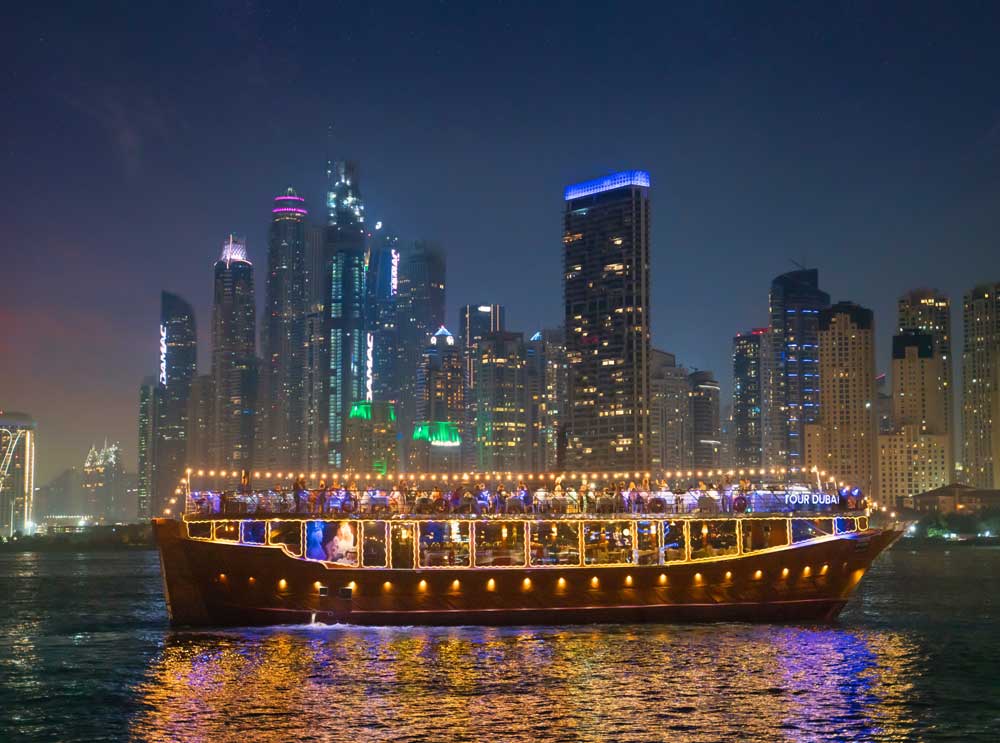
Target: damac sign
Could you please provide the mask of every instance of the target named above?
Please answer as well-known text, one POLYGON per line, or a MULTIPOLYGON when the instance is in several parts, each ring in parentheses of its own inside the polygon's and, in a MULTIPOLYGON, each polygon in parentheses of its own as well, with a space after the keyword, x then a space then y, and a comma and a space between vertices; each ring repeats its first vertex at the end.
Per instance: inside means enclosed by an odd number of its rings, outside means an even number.
POLYGON ((159 380, 160 384, 165 386, 167 382, 167 365, 166 361, 167 353, 166 328, 162 323, 159 327, 160 333, 160 367, 159 380))
POLYGON ((801 505, 834 505, 839 504, 840 500, 839 496, 835 494, 821 493, 803 493, 786 493, 785 496, 786 505, 794 506, 801 505))
POLYGON ((400 252, 394 249, 391 252, 390 292, 390 296, 396 296, 398 292, 398 272, 400 260, 400 252))

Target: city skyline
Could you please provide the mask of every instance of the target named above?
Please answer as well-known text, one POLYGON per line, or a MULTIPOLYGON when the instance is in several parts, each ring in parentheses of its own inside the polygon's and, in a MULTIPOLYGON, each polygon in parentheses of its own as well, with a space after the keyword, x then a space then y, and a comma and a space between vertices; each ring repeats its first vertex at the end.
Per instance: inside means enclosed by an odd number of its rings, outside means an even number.
MULTIPOLYGON (((537 119, 498 110, 494 124, 466 111, 436 133, 435 96, 422 105, 406 94, 385 100, 391 73, 383 61, 349 56, 373 40, 365 27, 341 45, 359 79, 343 90, 359 102, 356 116, 335 115, 333 106, 306 92, 322 73, 271 44, 255 49, 254 32, 272 40, 288 31, 247 26, 236 39, 265 71, 291 64, 303 74, 273 105, 301 101, 294 139, 274 137, 267 108, 226 127, 227 145, 212 123, 192 135, 192 115, 205 101, 212 75, 188 94, 157 82, 155 52, 125 44, 132 72, 115 76, 87 58, 57 22, 20 40, 18 75, 37 82, 84 62, 57 94, 35 93, 16 104, 16 113, 35 121, 65 121, 79 129, 84 146, 57 145, 47 124, 16 133, 7 165, 17 191, 1 208, 13 234, 33 235, 31 250, 11 250, 11 272, 20 279, 7 295, 3 357, 23 360, 0 368, 0 406, 26 412, 38 421, 40 485, 78 461, 97 437, 120 440, 130 470, 136 460, 136 381, 156 371, 158 294, 162 288, 192 301, 198 318, 199 370, 207 372, 210 349, 210 270, 220 234, 246 234, 261 314, 269 203, 290 183, 321 213, 325 154, 354 157, 365 167, 365 201, 371 219, 386 218, 403 240, 430 239, 442 244, 450 262, 446 325, 453 327, 461 304, 487 302, 507 305, 509 328, 527 333, 560 324, 560 193, 565 184, 626 167, 652 172, 652 346, 675 354, 685 367, 713 370, 729 400, 733 333, 766 324, 766 286, 775 276, 794 269, 793 260, 818 269, 832 301, 851 300, 875 310, 878 371, 888 371, 896 300, 907 291, 927 284, 943 291, 956 309, 972 286, 997 281, 994 264, 998 175, 995 105, 983 91, 996 49, 972 41, 987 33, 967 19, 956 19, 967 47, 938 47, 932 21, 872 19, 880 43, 846 33, 833 10, 795 16, 773 30, 747 17, 677 9, 679 15, 673 57, 637 42, 630 61, 611 58, 604 69, 561 48, 549 53, 540 82, 553 84, 569 63, 582 64, 598 80, 615 80, 625 65, 644 68, 638 79, 606 92, 608 111, 640 99, 631 137, 614 137, 621 116, 608 112, 569 121, 540 93, 528 91, 529 65, 520 61, 493 77, 521 111, 536 109, 537 119), (781 65, 784 55, 822 28, 821 39, 840 46, 836 54, 806 53, 801 71, 781 65), (781 69, 770 99, 751 114, 741 107, 742 96, 759 94, 775 68, 744 67, 749 58, 781 69), (187 147, 199 162, 178 176, 174 156, 187 147), (413 109, 402 123, 380 114, 392 104, 413 109), (708 40, 707 50, 726 48, 732 56, 713 60, 693 47, 708 40), (149 92, 122 109, 122 97, 149 83, 149 92), (662 76, 662 97, 637 97, 662 76), (326 123, 334 121, 334 153, 326 153, 326 123), (21 208, 24 199, 48 205, 39 211, 21 208), (838 101, 848 91, 855 107, 838 101)), ((482 74, 488 61, 476 53, 461 73, 445 61, 466 44, 447 36, 439 57, 417 55, 417 75, 426 82, 442 75, 447 92, 459 76, 482 74)), ((516 29, 528 49, 556 19, 552 11, 539 10, 516 29)), ((389 19, 378 28, 404 52, 411 47, 403 29, 412 18, 389 19)), ((963 331, 952 318, 956 381, 963 331)), ((600 50, 606 42, 576 35, 575 46, 600 50)), ((189 62, 204 69, 208 44, 189 62)), ((179 13, 167 36, 191 19, 179 13)), ((416 19, 417 34, 434 20, 416 19)), ((472 38, 496 38, 478 27, 472 38)))

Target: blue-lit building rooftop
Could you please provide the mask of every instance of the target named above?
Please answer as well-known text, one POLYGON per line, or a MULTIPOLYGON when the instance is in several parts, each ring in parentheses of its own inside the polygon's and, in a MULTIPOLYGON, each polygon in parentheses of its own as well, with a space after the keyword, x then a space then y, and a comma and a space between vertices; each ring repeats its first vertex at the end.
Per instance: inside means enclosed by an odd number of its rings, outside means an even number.
POLYGON ((639 170, 629 170, 610 174, 604 177, 567 186, 564 193, 564 199, 567 201, 625 187, 633 186, 650 187, 650 176, 647 171, 639 170))

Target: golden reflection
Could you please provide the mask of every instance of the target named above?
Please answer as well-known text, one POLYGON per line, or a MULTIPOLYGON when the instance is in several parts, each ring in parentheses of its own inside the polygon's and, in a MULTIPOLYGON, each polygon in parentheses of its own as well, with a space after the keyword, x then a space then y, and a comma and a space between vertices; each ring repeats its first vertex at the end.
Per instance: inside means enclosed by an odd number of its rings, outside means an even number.
POLYGON ((623 719, 634 730, 662 728, 663 706, 649 700, 668 700, 678 723, 685 726, 684 740, 773 740, 776 730, 787 740, 823 740, 835 718, 843 740, 912 739, 914 728, 905 698, 914 691, 910 679, 927 672, 912 641, 892 632, 799 627, 726 625, 647 627, 500 628, 379 628, 313 627, 169 635, 138 690, 141 710, 133 720, 131 737, 151 741, 202 740, 481 740, 491 738, 520 742, 563 739, 592 741, 617 739, 623 719))

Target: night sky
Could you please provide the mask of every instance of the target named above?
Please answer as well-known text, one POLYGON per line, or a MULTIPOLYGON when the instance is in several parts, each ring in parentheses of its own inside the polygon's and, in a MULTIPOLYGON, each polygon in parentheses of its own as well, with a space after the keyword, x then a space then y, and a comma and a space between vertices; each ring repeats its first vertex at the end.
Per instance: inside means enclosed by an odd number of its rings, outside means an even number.
POLYGON ((201 370, 208 371, 212 266, 229 231, 247 235, 262 300, 271 197, 291 183, 317 208, 327 154, 360 160, 368 221, 381 220, 404 240, 438 240, 447 251, 449 323, 463 302, 503 302, 513 329, 528 331, 561 323, 561 192, 565 184, 629 167, 652 173, 653 340, 687 365, 715 370, 729 392, 731 336, 766 321, 768 282, 796 261, 819 268, 822 288, 875 309, 881 370, 886 370, 897 295, 917 285, 934 285, 953 296, 956 342, 960 343, 961 293, 977 282, 1000 280, 1000 28, 997 4, 766 3, 549 3, 542 10, 520 3, 261 3, 220 1, 207 3, 75 3, 46 8, 25 2, 9 8, 0 40, 3 152, 0 203, 0 408, 30 412, 39 422, 39 485, 83 457, 92 442, 121 439, 128 469, 135 470, 138 385, 157 365, 159 293, 164 287, 190 299, 198 312, 201 370))

